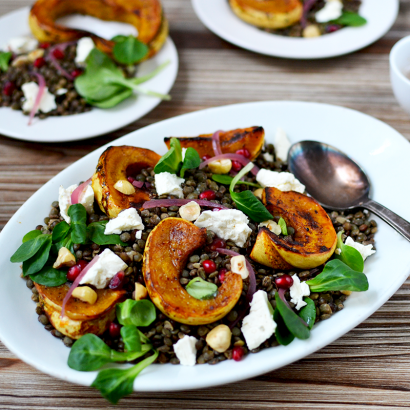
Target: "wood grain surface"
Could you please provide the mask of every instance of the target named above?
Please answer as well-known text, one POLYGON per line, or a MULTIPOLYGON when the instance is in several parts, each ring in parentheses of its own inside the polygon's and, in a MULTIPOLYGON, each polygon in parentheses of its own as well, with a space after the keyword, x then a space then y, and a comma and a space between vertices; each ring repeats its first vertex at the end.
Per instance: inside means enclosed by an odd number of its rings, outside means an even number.
MULTIPOLYGON (((403 36, 410 34, 410 0, 402 0, 399 18, 390 32, 375 44, 352 55, 321 61, 292 61, 257 55, 230 45, 209 32, 195 16, 189 0, 163 0, 171 28, 171 35, 178 48, 180 60, 180 71, 172 93, 172 101, 163 103, 144 118, 119 131, 94 139, 72 143, 46 144, 27 143, 0 136, 0 230, 23 202, 48 180, 70 164, 96 148, 132 131, 164 119, 205 108, 234 103, 262 100, 297 100, 330 103, 356 109, 388 123, 410 140, 410 118, 398 105, 390 88, 388 58, 391 47, 403 36)), ((0 409, 143 409, 329 409, 352 410, 401 409, 410 407, 410 282, 408 281, 382 308, 362 324, 334 343, 303 360, 274 372, 243 382, 211 389, 163 394, 139 393, 123 399, 118 406, 111 406, 99 396, 99 392, 55 379, 39 372, 19 360, 0 343, 0 409)), ((0 15, 30 4, 31 0, 0 0, 0 15)))

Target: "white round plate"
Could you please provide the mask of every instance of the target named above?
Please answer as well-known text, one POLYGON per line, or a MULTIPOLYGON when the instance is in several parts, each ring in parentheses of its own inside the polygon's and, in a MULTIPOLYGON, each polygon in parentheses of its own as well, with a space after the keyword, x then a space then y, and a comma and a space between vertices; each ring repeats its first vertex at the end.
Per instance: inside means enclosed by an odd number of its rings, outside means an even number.
MULTIPOLYGON (((103 109, 93 108, 90 112, 62 117, 50 117, 43 120, 35 119, 32 125, 28 127, 28 118, 20 111, 15 111, 10 108, 0 108, 0 134, 23 140, 41 142, 61 142, 79 140, 105 134, 123 127, 142 117, 153 109, 162 101, 158 98, 139 95, 129 98, 112 109, 103 109)), ((178 70, 178 55, 175 46, 169 36, 164 46, 159 53, 149 60, 142 63, 138 70, 138 75, 145 75, 167 61, 171 62, 162 72, 142 85, 145 89, 167 94, 174 84, 178 70)), ((0 18, 0 48, 6 46, 10 38, 21 36, 32 36, 28 23, 29 8, 23 8, 8 14, 0 18)), ((81 18, 77 16, 71 16, 64 19, 64 23, 69 26, 86 29, 108 38, 112 37, 115 33, 130 34, 134 32, 132 26, 120 23, 111 22, 107 23, 93 18, 81 18)))
MULTIPOLYGON (((163 136, 194 136, 222 129, 228 130, 240 127, 263 126, 266 131, 266 141, 272 141, 277 126, 285 129, 292 143, 307 139, 327 142, 347 153, 367 171, 373 186, 372 197, 410 221, 410 186, 402 184, 402 178, 397 177, 410 175, 410 144, 397 132, 389 126, 369 116, 341 107, 314 103, 273 101, 241 104, 209 109, 180 116, 154 124, 134 132, 115 141, 114 145, 133 145, 152 149, 163 155, 166 151, 163 136)), ((410 250, 410 243, 379 219, 379 231, 376 236, 377 253, 366 261, 365 270, 371 286, 367 292, 353 294, 347 301, 344 309, 331 318, 316 325, 307 341, 296 340, 287 347, 281 346, 263 350, 256 354, 249 354, 242 362, 224 361, 217 365, 199 365, 192 367, 176 366, 171 364, 150 366, 136 379, 134 387, 136 391, 163 391, 182 390, 215 386, 253 377, 286 365, 309 355, 340 337, 366 319, 393 295, 406 279, 409 273, 408 257, 410 250)), ((66 366, 69 350, 61 341, 51 336, 38 321, 31 295, 20 275, 20 265, 10 263, 9 258, 20 245, 23 236, 43 221, 44 216, 48 215, 51 202, 57 199, 59 185, 68 186, 92 175, 100 155, 109 145, 105 145, 70 166, 47 183, 28 200, 14 215, 0 234, 0 264, 2 271, 0 278, 0 297, 2 313, 0 317, 0 340, 22 360, 42 371, 58 378, 89 386, 96 376, 96 372, 77 372, 66 366)))
POLYGON ((399 0, 363 0, 360 10, 360 14, 367 19, 367 24, 361 27, 348 27, 334 33, 310 39, 285 37, 265 32, 239 19, 232 11, 227 0, 192 0, 193 7, 197 15, 206 27, 225 40, 233 44, 251 51, 271 56, 295 59, 317 59, 333 57, 350 53, 370 45, 387 33, 397 18, 399 7, 399 0))

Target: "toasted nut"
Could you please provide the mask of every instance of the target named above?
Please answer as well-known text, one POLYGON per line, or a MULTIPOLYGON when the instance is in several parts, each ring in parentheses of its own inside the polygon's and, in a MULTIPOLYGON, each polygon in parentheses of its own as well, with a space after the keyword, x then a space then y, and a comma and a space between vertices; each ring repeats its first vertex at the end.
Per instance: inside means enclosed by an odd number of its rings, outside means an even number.
POLYGON ((344 291, 340 291, 341 293, 347 296, 351 295, 352 291, 346 290, 342 290, 344 291))
POLYGON ((281 230, 280 226, 274 221, 272 220, 268 220, 259 224, 259 228, 261 227, 265 227, 269 229, 269 230, 277 235, 279 235, 281 234, 281 230))
POLYGON ((243 278, 241 279, 245 279, 249 277, 249 272, 246 265, 246 260, 244 256, 243 255, 239 255, 231 258, 231 271, 234 273, 238 274, 243 278))
POLYGON ((307 26, 303 31, 303 37, 308 38, 312 38, 320 36, 321 34, 320 30, 318 25, 314 24, 307 26))
POLYGON ((133 296, 134 300, 141 300, 147 298, 148 293, 146 287, 139 283, 135 283, 135 291, 133 292, 133 296))
POLYGON ((196 202, 192 201, 186 204, 181 207, 180 207, 179 211, 181 218, 191 222, 196 220, 199 216, 201 211, 200 207, 196 202))
POLYGON ((32 62, 36 61, 35 60, 44 56, 45 50, 43 49, 36 49, 28 54, 28 59, 32 62))
POLYGON ((126 195, 130 195, 135 193, 135 189, 134 187, 129 181, 125 180, 120 180, 115 183, 114 188, 120 192, 126 195))
POLYGON ((31 62, 27 55, 22 55, 13 60, 12 65, 13 67, 17 67, 25 65, 30 63, 31 62))
POLYGON ((64 247, 60 248, 60 249, 58 253, 58 257, 54 264, 53 263, 53 268, 58 269, 62 268, 63 267, 71 267, 75 265, 76 263, 76 259, 74 255, 66 248, 64 247))
POLYGON ((82 287, 78 287, 73 291, 72 296, 84 302, 86 302, 90 304, 94 304, 97 300, 98 295, 97 294, 93 289, 87 286, 80 286, 82 287))
POLYGON ((262 199, 263 188, 259 188, 254 191, 253 192, 256 197, 260 199, 262 199))
POLYGON ((219 174, 225 174, 229 173, 232 167, 232 161, 228 159, 224 159, 220 160, 214 161, 208 164, 208 166, 212 173, 219 174))
POLYGON ((227 325, 221 324, 216 327, 210 331, 207 335, 206 340, 207 344, 213 349, 220 353, 224 352, 230 347, 232 334, 231 331, 227 325))

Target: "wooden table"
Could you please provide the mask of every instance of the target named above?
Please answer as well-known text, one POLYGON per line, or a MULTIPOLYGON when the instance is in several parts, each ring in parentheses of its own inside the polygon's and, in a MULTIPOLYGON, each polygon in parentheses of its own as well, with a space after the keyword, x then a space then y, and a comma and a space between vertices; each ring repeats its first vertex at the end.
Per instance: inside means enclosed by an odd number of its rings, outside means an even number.
MULTIPOLYGON (((257 55, 230 45, 209 32, 196 17, 188 0, 163 0, 171 28, 171 35, 178 48, 180 60, 180 71, 172 93, 172 101, 163 103, 144 118, 117 132, 87 141, 48 145, 23 142, 0 136, 0 229, 32 194, 52 177, 72 163, 98 147, 134 130, 167 118, 205 108, 234 103, 262 100, 297 100, 321 102, 340 105, 361 111, 388 123, 410 140, 410 118, 397 104, 390 87, 388 57, 390 49, 396 41, 410 33, 410 0, 401 0, 400 16, 391 31, 377 43, 355 54, 323 61, 291 61, 257 55)), ((394 409, 410 407, 410 282, 408 281, 383 307, 366 321, 348 334, 329 346, 303 360, 279 370, 244 382, 205 390, 160 394, 135 394, 123 400, 117 407, 111 406, 95 390, 60 381, 39 372, 19 360, 0 343, 0 409, 110 409, 114 408, 219 409, 264 409, 269 408, 292 409, 394 409)), ((0 0, 0 15, 29 4, 31 0, 0 0)))

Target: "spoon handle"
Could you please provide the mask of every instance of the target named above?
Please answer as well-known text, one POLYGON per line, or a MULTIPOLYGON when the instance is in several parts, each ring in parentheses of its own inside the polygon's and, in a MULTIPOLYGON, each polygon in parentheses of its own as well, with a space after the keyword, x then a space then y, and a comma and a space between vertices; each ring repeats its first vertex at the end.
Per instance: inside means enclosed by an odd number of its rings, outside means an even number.
POLYGON ((405 238, 410 242, 410 223, 398 215, 382 205, 375 201, 369 199, 368 201, 362 204, 363 207, 369 210, 378 216, 387 223, 391 226, 405 238))

